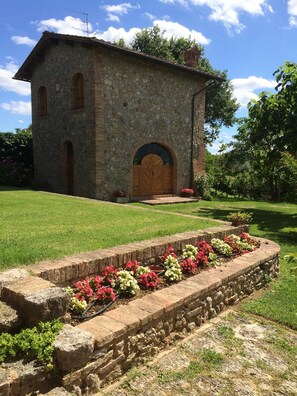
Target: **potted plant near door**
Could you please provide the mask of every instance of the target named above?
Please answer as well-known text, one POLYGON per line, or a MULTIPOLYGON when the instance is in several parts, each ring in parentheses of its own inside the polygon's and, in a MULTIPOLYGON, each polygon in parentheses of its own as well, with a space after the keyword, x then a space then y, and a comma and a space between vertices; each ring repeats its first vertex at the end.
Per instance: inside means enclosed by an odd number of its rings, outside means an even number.
POLYGON ((129 200, 128 193, 124 190, 117 190, 113 192, 114 200, 114 201, 118 203, 127 203, 129 200))

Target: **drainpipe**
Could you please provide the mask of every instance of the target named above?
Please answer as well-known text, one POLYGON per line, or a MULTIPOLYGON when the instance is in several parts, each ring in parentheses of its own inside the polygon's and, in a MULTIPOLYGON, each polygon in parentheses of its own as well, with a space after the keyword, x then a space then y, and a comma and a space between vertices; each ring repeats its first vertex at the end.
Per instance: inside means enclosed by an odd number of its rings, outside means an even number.
POLYGON ((192 95, 192 103, 191 116, 192 122, 191 141, 191 165, 190 182, 190 186, 193 187, 193 181, 194 183, 193 176, 193 162, 194 152, 193 154, 194 146, 194 125, 195 113, 194 115, 195 107, 195 99, 197 95, 198 95, 206 89, 206 84, 205 86, 192 95))

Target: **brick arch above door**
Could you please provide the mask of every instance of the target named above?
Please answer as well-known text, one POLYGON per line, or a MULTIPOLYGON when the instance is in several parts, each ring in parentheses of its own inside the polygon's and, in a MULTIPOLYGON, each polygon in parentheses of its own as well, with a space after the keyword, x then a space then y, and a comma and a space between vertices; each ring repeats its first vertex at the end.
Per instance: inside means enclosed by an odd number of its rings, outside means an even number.
POLYGON ((133 197, 149 196, 167 194, 171 194, 173 191, 174 178, 173 165, 173 158, 169 149, 159 143, 151 142, 140 147, 135 154, 133 162, 133 197))

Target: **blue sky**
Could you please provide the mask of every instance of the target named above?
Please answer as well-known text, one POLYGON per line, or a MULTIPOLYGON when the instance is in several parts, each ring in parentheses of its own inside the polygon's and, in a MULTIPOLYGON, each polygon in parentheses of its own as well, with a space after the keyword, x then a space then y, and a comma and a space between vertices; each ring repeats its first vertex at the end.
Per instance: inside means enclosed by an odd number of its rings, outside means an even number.
MULTIPOLYGON (((86 35, 86 18, 88 18, 89 35, 110 41, 123 37, 127 43, 131 41, 135 33, 143 28, 159 25, 170 36, 181 36, 194 38, 204 46, 206 55, 215 69, 228 70, 228 75, 234 86, 234 94, 241 106, 237 116, 246 116, 246 103, 253 98, 257 98, 257 94, 264 90, 273 90, 275 85, 272 74, 286 59, 297 63, 297 0, 140 0, 136 1, 98 0, 1 0, 0 27, 1 44, 0 49, 0 131, 13 131, 17 128, 27 127, 31 121, 30 96, 30 84, 12 80, 12 77, 24 61, 45 30, 67 34, 86 35)), ((228 143, 237 129, 222 129, 220 139, 228 143)), ((219 145, 217 141, 212 150, 215 152, 219 145)))

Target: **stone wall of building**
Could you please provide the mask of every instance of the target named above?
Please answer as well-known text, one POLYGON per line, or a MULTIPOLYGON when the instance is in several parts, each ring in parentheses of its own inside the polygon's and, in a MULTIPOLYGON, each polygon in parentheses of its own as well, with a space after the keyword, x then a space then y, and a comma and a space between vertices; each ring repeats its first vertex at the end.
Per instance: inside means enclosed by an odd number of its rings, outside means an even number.
POLYGON ((182 187, 190 187, 192 163, 200 165, 194 165, 195 171, 201 173, 205 172, 205 165, 203 137, 204 109, 205 102, 203 89, 205 84, 205 79, 197 75, 171 68, 165 65, 158 64, 150 60, 139 59, 127 54, 123 55, 115 51, 101 49, 104 71, 104 127, 106 143, 105 160, 105 190, 110 193, 120 188, 125 190, 132 194, 132 168, 134 155, 139 148, 147 143, 156 142, 168 148, 173 157, 175 178, 172 192, 179 193, 182 187), (192 96, 202 89, 201 93, 197 95, 194 104, 194 116, 192 120, 192 96), (195 143, 192 148, 192 121, 194 122, 195 143), (193 150, 193 159, 191 154, 193 150))
POLYGON ((95 153, 93 149, 94 129, 93 109, 94 105, 94 88, 91 57, 92 53, 90 48, 83 46, 78 43, 74 44, 59 41, 45 49, 44 54, 44 60, 35 66, 31 84, 32 94, 32 117, 35 176, 37 185, 56 192, 67 193, 67 184, 66 153, 64 143, 68 141, 72 142, 74 155, 74 194, 82 196, 95 197, 93 175, 90 171, 94 164, 95 153), (77 110, 72 110, 72 93, 71 89, 72 77, 77 73, 82 73, 84 77, 84 96, 85 104, 84 108, 77 110), (48 115, 41 118, 38 114, 38 97, 37 93, 40 86, 45 86, 47 90, 48 115))
POLYGON ((114 190, 123 189, 132 194, 133 159, 137 150, 145 144, 155 142, 167 147, 173 156, 174 168, 173 192, 179 193, 182 187, 189 187, 193 179, 193 173, 203 173, 205 169, 205 150, 203 142, 203 131, 205 95, 204 88, 206 79, 194 73, 176 69, 164 64, 159 64, 149 58, 145 59, 96 45, 70 41, 57 40, 46 47, 43 53, 43 59, 33 67, 32 86, 33 141, 36 185, 59 193, 67 193, 67 159, 65 142, 69 141, 73 144, 74 160, 74 195, 103 199, 110 199, 114 190), (77 73, 84 75, 84 108, 76 110, 72 110, 72 77, 77 73), (38 90, 42 85, 47 88, 48 113, 45 117, 38 115, 38 90), (192 96, 199 91, 194 100, 192 96))

